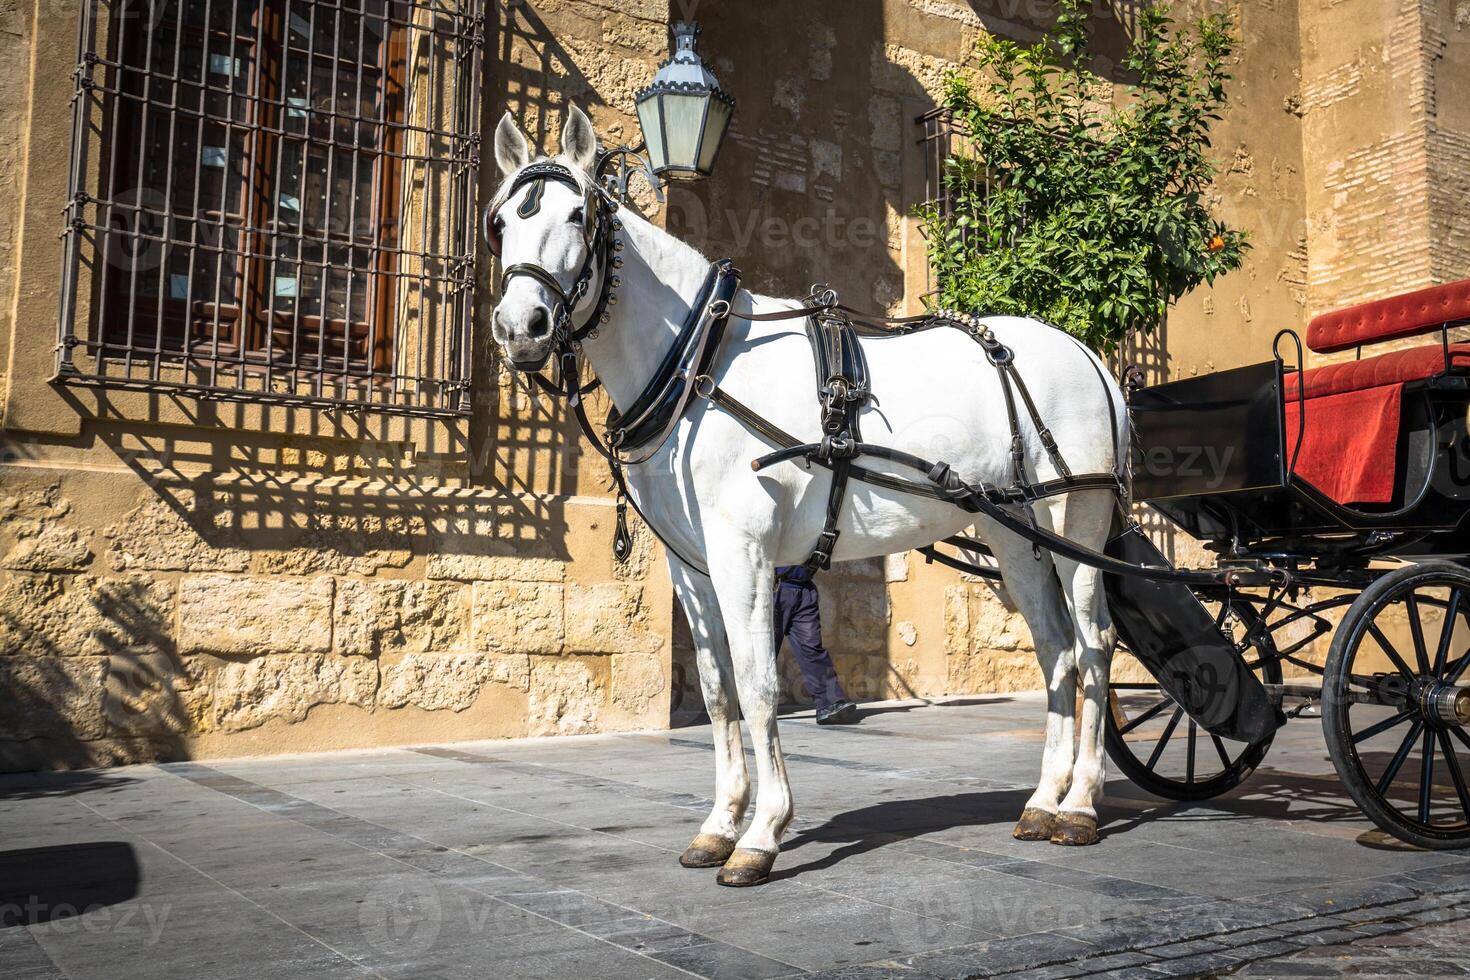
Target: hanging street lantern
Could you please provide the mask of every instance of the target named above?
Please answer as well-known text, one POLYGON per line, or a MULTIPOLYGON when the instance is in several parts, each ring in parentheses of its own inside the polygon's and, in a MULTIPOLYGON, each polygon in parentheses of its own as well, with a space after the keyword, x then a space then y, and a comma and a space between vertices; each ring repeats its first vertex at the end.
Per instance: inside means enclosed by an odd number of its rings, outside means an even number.
POLYGON ((661 177, 691 179, 709 176, 734 110, 735 100, 721 89, 694 49, 700 29, 694 23, 681 21, 673 24, 671 57, 661 64, 650 85, 638 93, 634 102, 653 173, 661 177))

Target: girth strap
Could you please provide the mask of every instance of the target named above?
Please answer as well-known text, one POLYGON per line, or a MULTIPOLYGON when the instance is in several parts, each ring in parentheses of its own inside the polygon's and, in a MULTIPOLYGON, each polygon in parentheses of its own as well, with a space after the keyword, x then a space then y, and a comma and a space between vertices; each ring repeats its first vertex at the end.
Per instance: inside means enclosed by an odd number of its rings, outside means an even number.
POLYGON ((831 304, 832 291, 814 287, 811 299, 818 310, 807 323, 807 335, 812 347, 821 411, 822 440, 816 447, 815 457, 832 471, 823 528, 804 565, 812 573, 830 568, 834 547, 840 533, 837 527, 861 436, 858 413, 870 397, 867 364, 859 339, 847 318, 821 309, 831 304))

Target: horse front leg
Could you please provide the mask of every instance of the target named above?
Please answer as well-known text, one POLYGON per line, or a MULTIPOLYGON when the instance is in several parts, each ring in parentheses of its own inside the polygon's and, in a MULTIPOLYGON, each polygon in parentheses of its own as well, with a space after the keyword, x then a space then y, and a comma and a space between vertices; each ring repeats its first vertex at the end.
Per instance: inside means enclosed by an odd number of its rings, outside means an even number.
POLYGON ((732 854, 748 804, 750 787, 741 737, 734 670, 716 594, 710 579, 671 555, 668 559, 673 586, 688 619, 695 652, 702 694, 710 720, 715 756, 715 798, 712 810, 679 860, 685 868, 721 867, 732 854))
POLYGON ((755 812, 751 823, 717 876, 718 884, 737 887, 763 884, 767 881, 794 810, 777 729, 778 682, 773 630, 774 568, 754 542, 723 542, 709 541, 711 573, 730 646, 740 706, 748 726, 756 759, 758 780, 755 812))

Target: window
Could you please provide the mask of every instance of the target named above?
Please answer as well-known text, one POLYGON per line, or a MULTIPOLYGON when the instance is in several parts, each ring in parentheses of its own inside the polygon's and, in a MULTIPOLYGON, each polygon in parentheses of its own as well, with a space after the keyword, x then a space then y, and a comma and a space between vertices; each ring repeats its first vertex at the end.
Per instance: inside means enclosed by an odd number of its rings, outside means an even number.
POLYGON ((423 414, 459 414, 466 410, 474 263, 478 104, 482 19, 478 0, 94 0, 84 19, 58 381, 153 389, 182 389, 209 397, 369 407, 423 414))

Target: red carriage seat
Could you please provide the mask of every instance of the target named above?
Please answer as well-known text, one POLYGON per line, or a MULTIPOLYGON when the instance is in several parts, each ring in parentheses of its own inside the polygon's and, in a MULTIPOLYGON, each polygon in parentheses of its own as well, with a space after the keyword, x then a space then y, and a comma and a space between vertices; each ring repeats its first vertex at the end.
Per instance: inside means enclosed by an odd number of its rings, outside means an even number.
MULTIPOLYGON (((1287 452, 1291 454, 1299 430, 1298 387, 1304 379, 1307 423, 1294 472, 1339 503, 1389 504, 1395 491, 1402 394, 1405 384, 1452 372, 1470 371, 1470 344, 1433 343, 1367 358, 1326 365, 1285 377, 1287 452)), ((1308 324, 1307 346, 1317 353, 1330 353, 1440 330, 1443 324, 1470 320, 1470 283, 1468 279, 1319 315, 1308 324)))

